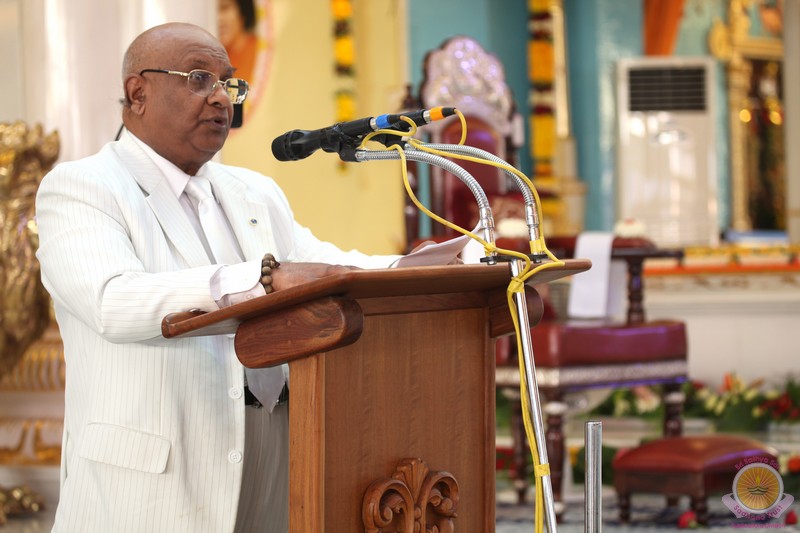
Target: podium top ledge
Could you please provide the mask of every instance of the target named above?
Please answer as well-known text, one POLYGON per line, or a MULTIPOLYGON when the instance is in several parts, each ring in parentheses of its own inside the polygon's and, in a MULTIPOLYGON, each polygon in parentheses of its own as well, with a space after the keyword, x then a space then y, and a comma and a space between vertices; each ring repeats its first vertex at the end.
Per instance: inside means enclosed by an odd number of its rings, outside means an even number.
MULTIPOLYGON (((203 335, 228 333, 235 332, 239 323, 260 315, 328 296, 339 296, 355 299, 400 296, 407 296, 490 291, 505 287, 511 279, 509 264, 503 262, 492 265, 480 264, 436 266, 345 271, 211 312, 191 311, 168 314, 162 321, 162 333, 165 338, 188 336, 201 329, 203 335)), ((564 260, 564 265, 543 269, 527 280, 530 286, 549 282, 588 270, 592 263, 585 259, 564 260)))

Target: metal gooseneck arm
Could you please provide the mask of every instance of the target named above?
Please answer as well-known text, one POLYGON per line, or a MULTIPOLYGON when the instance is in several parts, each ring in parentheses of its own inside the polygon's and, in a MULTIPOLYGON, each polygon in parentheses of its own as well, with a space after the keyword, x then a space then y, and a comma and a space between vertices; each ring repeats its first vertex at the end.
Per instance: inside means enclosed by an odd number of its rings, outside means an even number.
MULTIPOLYGON (((507 169, 503 168, 501 170, 514 181, 524 198, 526 224, 528 228, 530 240, 534 241, 540 239, 540 224, 534 196, 527 183, 517 175, 507 169)), ((453 144, 443 144, 431 143, 424 146, 436 150, 460 154, 470 156, 505 165, 511 167, 509 163, 489 152, 475 147, 453 144)), ((415 147, 407 143, 407 152, 415 147)))
MULTIPOLYGON (((475 178, 459 165, 443 157, 417 150, 404 151, 407 159, 437 166, 453 174, 467 186, 475 197, 478 204, 479 214, 479 226, 483 232, 483 237, 486 242, 493 244, 495 239, 494 232, 494 221, 488 199, 475 178)), ((355 157, 357 161, 380 160, 399 160, 401 156, 396 150, 356 150, 355 157)))

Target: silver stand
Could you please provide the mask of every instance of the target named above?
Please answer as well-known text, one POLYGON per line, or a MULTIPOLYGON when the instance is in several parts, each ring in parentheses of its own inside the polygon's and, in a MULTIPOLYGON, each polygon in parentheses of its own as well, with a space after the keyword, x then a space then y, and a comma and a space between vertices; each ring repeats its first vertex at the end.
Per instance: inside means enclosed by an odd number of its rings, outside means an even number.
MULTIPOLYGON (((524 375, 520 377, 525 380, 528 396, 528 402, 535 439, 535 443, 538 456, 542 464, 548 463, 545 435, 533 360, 533 353, 530 332, 530 324, 527 312, 527 307, 525 291, 513 294, 514 301, 520 322, 520 337, 524 367, 524 375)), ((553 493, 550 474, 536 478, 536 482, 542 484, 545 518, 545 523, 550 533, 556 533, 557 527, 553 493)), ((516 277, 521 271, 520 260, 512 260, 510 264, 512 275, 516 277)))
POLYGON ((585 425, 585 503, 584 532, 589 533, 600 533, 602 525, 602 423, 597 421, 587 421, 585 425))

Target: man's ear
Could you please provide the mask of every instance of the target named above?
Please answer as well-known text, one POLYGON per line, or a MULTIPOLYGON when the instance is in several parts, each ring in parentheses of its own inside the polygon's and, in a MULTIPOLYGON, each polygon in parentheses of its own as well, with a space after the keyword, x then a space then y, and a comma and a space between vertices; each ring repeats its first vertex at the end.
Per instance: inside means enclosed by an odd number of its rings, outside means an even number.
POLYGON ((145 89, 143 79, 139 76, 130 76, 125 83, 125 99, 126 103, 135 114, 142 114, 144 110, 145 100, 145 89))

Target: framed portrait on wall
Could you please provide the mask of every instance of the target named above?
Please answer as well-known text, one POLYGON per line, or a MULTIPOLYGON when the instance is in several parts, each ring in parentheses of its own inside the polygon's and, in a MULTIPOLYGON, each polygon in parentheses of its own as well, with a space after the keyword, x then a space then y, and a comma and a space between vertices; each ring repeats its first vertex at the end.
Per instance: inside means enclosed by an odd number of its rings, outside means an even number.
POLYGON ((271 0, 218 0, 217 32, 220 41, 226 49, 235 71, 235 76, 247 81, 250 89, 244 109, 251 113, 260 100, 268 81, 273 50, 273 39, 271 5, 271 0))

